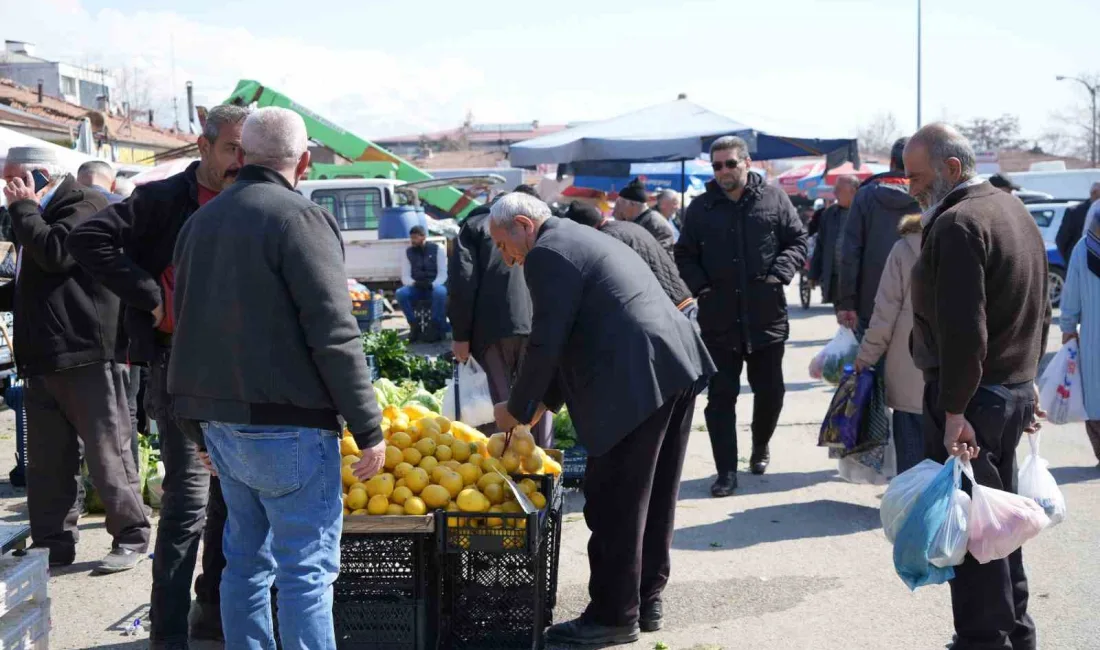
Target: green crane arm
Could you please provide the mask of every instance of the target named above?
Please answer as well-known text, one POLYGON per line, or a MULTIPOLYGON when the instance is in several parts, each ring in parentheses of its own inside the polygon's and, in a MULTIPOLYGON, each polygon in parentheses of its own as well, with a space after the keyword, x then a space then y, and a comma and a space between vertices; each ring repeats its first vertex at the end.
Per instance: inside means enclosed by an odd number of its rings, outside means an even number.
MULTIPOLYGON (((334 124, 316 113, 268 87, 252 80, 241 80, 225 103, 246 106, 255 103, 258 107, 277 106, 293 110, 304 119, 309 137, 351 161, 385 162, 397 164, 397 179, 412 182, 433 179, 431 175, 390 152, 334 124)), ((459 220, 463 218, 479 204, 464 193, 452 186, 418 192, 423 201, 459 220)))

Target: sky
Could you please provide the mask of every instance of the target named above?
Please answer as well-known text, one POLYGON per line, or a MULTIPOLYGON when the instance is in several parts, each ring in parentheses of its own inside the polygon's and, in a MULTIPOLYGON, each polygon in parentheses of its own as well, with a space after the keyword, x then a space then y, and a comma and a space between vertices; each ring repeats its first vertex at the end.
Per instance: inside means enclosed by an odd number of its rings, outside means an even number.
MULTIPOLYGON (((564 123, 606 118, 687 94, 690 100, 751 126, 783 135, 810 137, 852 135, 875 116, 889 111, 906 131, 916 127, 917 0, 725 0, 721 2, 642 0, 620 3, 592 0, 446 2, 438 0, 405 1, 197 0, 152 3, 142 0, 0 0, 0 38, 33 42, 40 56, 74 63, 134 69, 147 79, 160 122, 171 123, 171 97, 178 96, 183 107, 185 81, 193 81, 198 105, 219 104, 242 78, 260 81, 367 139, 453 128, 471 112, 475 121, 564 123)), ((1100 73, 1100 2, 1085 0, 923 0, 923 121, 960 121, 1009 113, 1019 116, 1024 136, 1037 137, 1052 125, 1051 114, 1088 100, 1081 85, 1055 81, 1055 76, 1100 73)))

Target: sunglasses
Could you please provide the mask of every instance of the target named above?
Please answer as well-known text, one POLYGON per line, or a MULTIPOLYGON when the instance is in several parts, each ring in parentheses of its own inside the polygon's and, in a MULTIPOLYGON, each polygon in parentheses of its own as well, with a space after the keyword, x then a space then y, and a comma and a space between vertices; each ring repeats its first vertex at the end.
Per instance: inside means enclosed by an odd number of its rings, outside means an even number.
POLYGON ((716 162, 712 162, 712 168, 716 173, 722 170, 723 166, 727 169, 731 170, 736 169, 741 165, 741 161, 732 159, 722 162, 720 161, 716 162))

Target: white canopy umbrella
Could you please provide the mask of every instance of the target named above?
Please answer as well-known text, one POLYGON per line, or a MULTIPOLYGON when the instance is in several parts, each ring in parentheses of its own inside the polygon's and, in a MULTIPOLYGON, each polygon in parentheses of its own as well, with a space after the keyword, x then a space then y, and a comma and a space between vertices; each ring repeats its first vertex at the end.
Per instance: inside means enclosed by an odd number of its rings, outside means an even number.
POLYGON ((57 155, 60 165, 68 172, 74 174, 83 163, 97 158, 30 136, 26 135, 5 127, 0 127, 0 165, 6 158, 8 148, 26 146, 43 147, 53 150, 57 155))

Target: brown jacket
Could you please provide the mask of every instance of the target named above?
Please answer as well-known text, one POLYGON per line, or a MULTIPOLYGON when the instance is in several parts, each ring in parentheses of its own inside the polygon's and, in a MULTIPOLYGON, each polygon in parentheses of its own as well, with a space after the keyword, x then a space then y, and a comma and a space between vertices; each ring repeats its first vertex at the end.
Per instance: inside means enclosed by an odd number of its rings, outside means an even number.
POLYGON ((1020 200, 983 182, 953 190, 926 219, 921 254, 912 274, 912 300, 914 315, 911 349, 916 366, 924 371, 926 381, 939 380, 939 392, 935 406, 949 413, 963 413, 980 385, 1010 385, 1034 380, 1049 328, 1050 312, 1045 244, 1034 220, 1020 200))
POLYGON ((916 367, 909 349, 910 334, 913 328, 913 313, 910 288, 911 271, 920 254, 921 236, 920 214, 904 218, 897 229, 902 238, 895 243, 886 261, 876 294, 873 315, 860 347, 858 359, 867 366, 874 366, 885 352, 885 380, 887 404, 891 408, 909 413, 922 413, 924 378, 922 372, 916 367))

